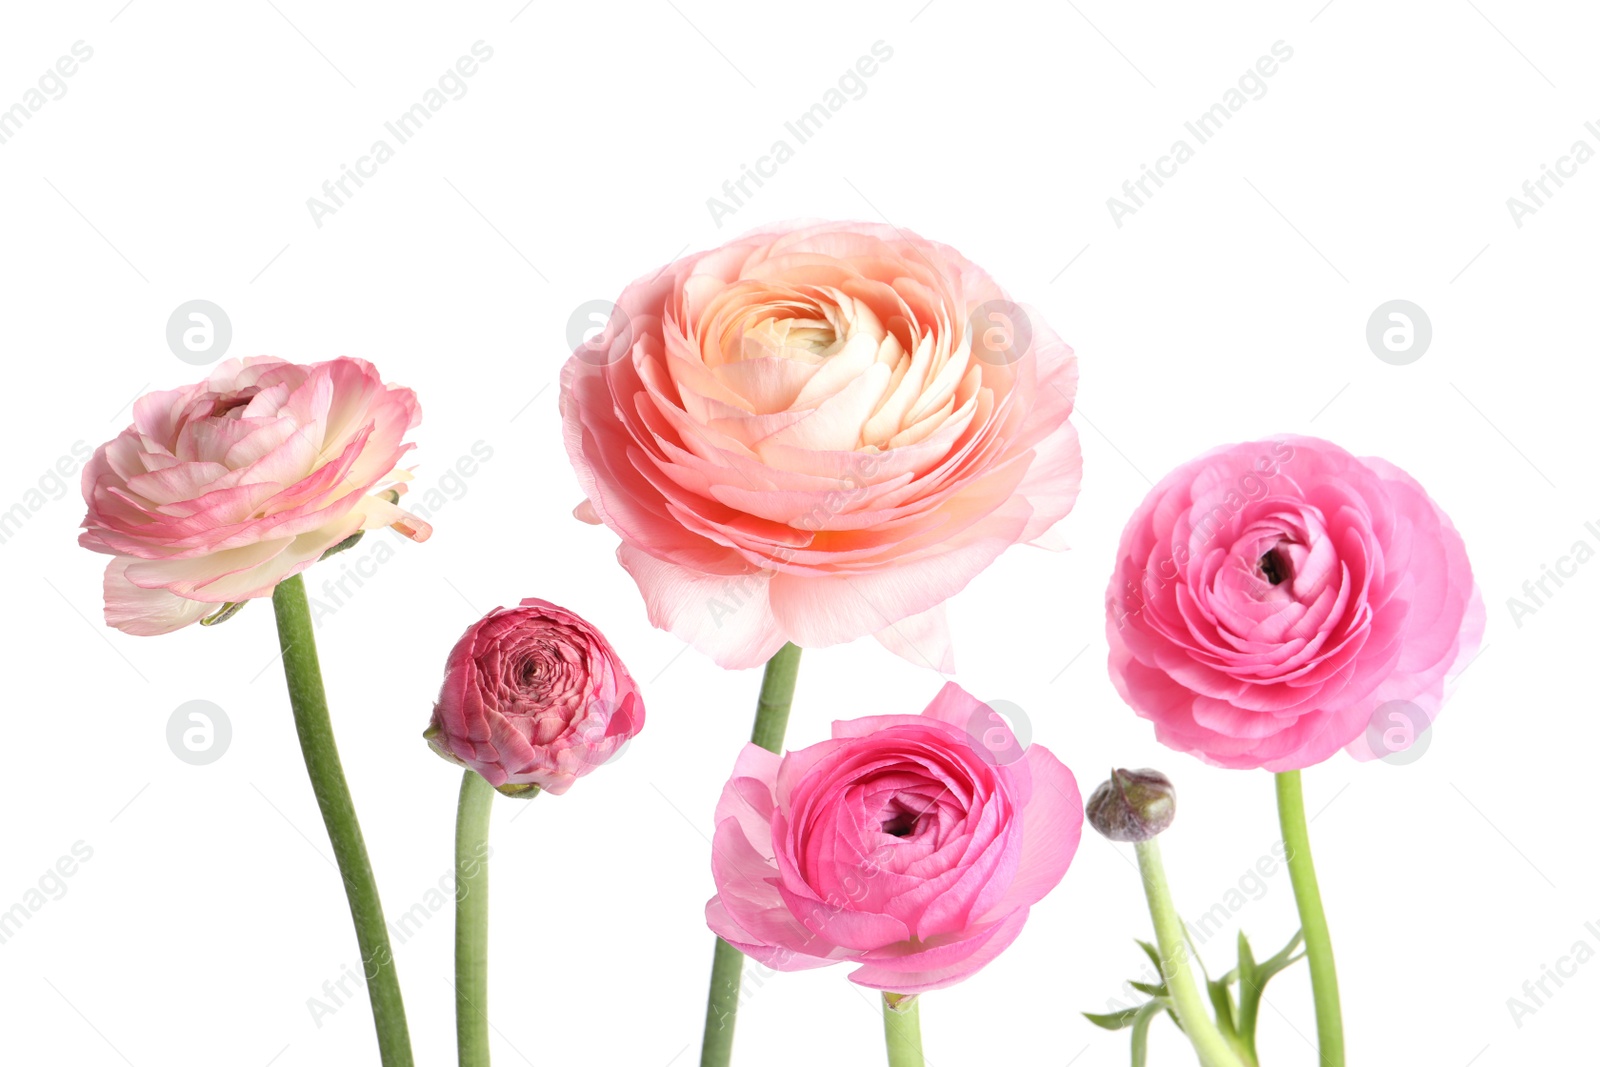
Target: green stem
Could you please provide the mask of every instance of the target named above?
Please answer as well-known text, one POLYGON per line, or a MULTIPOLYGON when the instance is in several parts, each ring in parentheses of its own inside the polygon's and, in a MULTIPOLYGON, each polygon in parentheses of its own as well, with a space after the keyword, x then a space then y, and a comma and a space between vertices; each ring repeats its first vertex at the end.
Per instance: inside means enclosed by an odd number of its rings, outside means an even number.
POLYGON ((378 891, 333 735, 303 580, 297 575, 280 583, 272 596, 283 665, 296 728, 310 780, 342 876, 362 959, 383 1067, 412 1067, 413 1059, 400 989, 378 891))
POLYGON ((799 646, 788 642, 768 662, 765 669, 750 742, 776 754, 781 754, 802 652, 799 646))
POLYGON ((1333 951, 1310 848, 1300 771, 1294 770, 1275 774, 1280 825, 1287 852, 1287 865, 1300 916, 1307 960, 1310 969, 1318 1035, 1321 1067, 1343 1067, 1345 1060, 1341 1010, 1333 951))
POLYGON ((488 1004, 488 888, 487 847, 491 808, 495 790, 476 771, 465 770, 460 791, 456 828, 456 916, 455 945, 457 1042, 460 1067, 488 1067, 490 1062, 488 1004))
POLYGON ((1193 1046, 1203 1067, 1242 1067, 1242 1063, 1214 1022, 1194 982, 1182 923, 1171 900, 1157 838, 1136 843, 1136 851, 1149 909, 1156 934, 1163 975, 1171 1002, 1185 1035, 1193 1046))
POLYGON ((883 1016, 885 1040, 889 1067, 924 1067, 923 1047, 920 1026, 920 996, 906 996, 885 992, 883 996, 883 1016))
MULTIPOLYGON (((743 954, 719 938, 715 945, 712 971, 708 995, 700 1067, 728 1067, 731 1061, 733 1040, 741 986, 743 954)), ((801 647, 788 642, 767 662, 750 741, 774 753, 781 753, 801 656, 801 647)))

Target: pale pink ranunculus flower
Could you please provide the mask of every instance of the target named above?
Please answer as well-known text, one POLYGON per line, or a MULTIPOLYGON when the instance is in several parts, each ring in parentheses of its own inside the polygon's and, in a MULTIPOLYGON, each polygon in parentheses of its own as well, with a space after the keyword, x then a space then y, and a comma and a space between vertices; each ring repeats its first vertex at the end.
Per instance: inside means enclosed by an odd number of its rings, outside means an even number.
POLYGON ((1447 681, 1479 648, 1486 618, 1461 536, 1414 478, 1381 459, 1355 457, 1332 443, 1309 437, 1287 436, 1221 448, 1180 466, 1152 490, 1125 527, 1106 601, 1111 677, 1122 697, 1139 715, 1154 722, 1158 741, 1219 766, 1280 771, 1301 769, 1325 760, 1340 748, 1363 760, 1403 751, 1431 723, 1446 695, 1447 681))
POLYGON ((448 656, 445 676, 426 737, 433 749, 446 759, 477 772, 495 788, 512 796, 538 791, 563 794, 577 779, 613 758, 644 726, 645 708, 635 682, 606 638, 583 618, 550 602, 530 597, 513 609, 497 608, 468 628, 448 656))
POLYGON ((585 495, 578 516, 608 525, 623 539, 617 555, 644 595, 650 619, 731 667, 757 666, 788 641, 810 648, 872 635, 913 662, 953 670, 943 604, 1015 542, 1042 542, 1077 498, 1081 466, 1078 437, 1069 420, 1078 381, 1075 355, 1038 316, 1013 303, 986 273, 949 247, 880 223, 843 222, 760 229, 712 251, 686 256, 626 288, 603 331, 577 349, 562 374, 561 401, 567 448, 585 495))
POLYGON ((859 965, 848 977, 861 985, 909 995, 962 982, 998 956, 1017 937, 1032 907, 1060 882, 1079 844, 1084 811, 1074 777, 1045 747, 1035 744, 1020 752, 1003 719, 951 682, 920 715, 884 715, 834 723, 831 740, 779 756, 753 744, 744 748, 718 802, 711 862, 718 894, 707 904, 707 922, 714 933, 757 960, 778 970, 802 970, 844 961, 859 965), (1017 758, 997 759, 994 751, 1017 753, 1017 758))
POLYGON ((145 395, 134 403, 134 424, 98 449, 83 471, 82 490, 88 508, 79 544, 113 556, 103 578, 106 623, 137 636, 167 633, 197 621, 228 603, 269 596, 279 582, 306 569, 332 547, 361 530, 390 526, 420 542, 432 532, 428 524, 399 508, 386 494, 403 492, 409 474, 396 466, 411 445, 402 439, 421 419, 413 391, 384 384, 372 364, 348 357, 303 366, 269 356, 221 363, 205 382, 145 395))

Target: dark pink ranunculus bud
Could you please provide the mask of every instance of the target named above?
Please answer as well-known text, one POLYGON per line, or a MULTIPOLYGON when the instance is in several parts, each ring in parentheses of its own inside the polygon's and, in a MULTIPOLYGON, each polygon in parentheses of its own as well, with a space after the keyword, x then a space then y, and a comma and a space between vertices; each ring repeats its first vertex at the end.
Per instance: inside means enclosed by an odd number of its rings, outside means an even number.
POLYGON ((450 654, 441 691, 425 738, 440 756, 475 771, 505 795, 531 795, 541 790, 561 795, 579 778, 612 758, 644 726, 645 708, 634 681, 605 637, 578 615, 541 599, 529 598, 513 609, 497 608, 467 629, 450 654))

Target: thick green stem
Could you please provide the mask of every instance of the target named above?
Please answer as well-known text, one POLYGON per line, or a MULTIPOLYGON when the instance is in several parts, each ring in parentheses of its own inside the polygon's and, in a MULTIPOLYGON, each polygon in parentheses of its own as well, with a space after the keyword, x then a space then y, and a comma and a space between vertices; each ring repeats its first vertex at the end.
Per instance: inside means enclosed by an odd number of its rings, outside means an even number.
POLYGON ((906 996, 885 992, 883 996, 883 1018, 886 1048, 889 1067, 924 1067, 924 1061, 920 1021, 920 996, 906 996))
MULTIPOLYGON (((700 1067, 728 1067, 731 1061, 734 1032, 741 987, 743 954, 719 938, 715 946, 705 1021, 700 1067)), ((768 662, 765 669, 750 741, 774 753, 781 753, 792 701, 802 649, 787 642, 768 662)))
POLYGON ((403 1003, 378 891, 335 743, 315 643, 311 617, 302 578, 297 575, 279 583, 272 597, 283 665, 296 728, 310 780, 345 887, 363 964, 383 1067, 412 1067, 413 1061, 403 1003))
POLYGON ((1341 1010, 1333 951, 1310 848, 1300 772, 1295 770, 1275 774, 1280 825, 1287 852, 1287 865, 1300 916, 1307 960, 1310 969, 1318 1035, 1321 1067, 1344 1067, 1345 1060, 1341 1010))
POLYGON ((1172 1005, 1185 1035, 1195 1050, 1203 1067, 1242 1067, 1242 1063, 1212 1019, 1194 981, 1182 922, 1171 900, 1157 839, 1152 838, 1135 844, 1145 893, 1156 935, 1163 976, 1172 1005))
POLYGON ((488 835, 494 790, 476 771, 465 770, 460 791, 456 828, 456 876, 455 981, 458 1060, 460 1067, 488 1067, 490 1062, 487 990, 488 984, 488 835))

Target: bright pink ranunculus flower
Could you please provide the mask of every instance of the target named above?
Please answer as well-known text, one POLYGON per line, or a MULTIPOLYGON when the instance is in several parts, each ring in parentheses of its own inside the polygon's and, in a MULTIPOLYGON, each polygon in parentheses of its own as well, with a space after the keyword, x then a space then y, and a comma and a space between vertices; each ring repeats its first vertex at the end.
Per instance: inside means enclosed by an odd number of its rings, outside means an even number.
POLYGON ((606 638, 578 615, 546 601, 530 597, 513 609, 497 608, 468 628, 449 654, 446 673, 426 737, 434 750, 447 759, 477 772, 496 788, 511 795, 530 792, 533 786, 554 794, 564 793, 575 780, 614 757, 644 726, 645 708, 635 683, 606 638))
POLYGON ((432 532, 426 523, 399 508, 385 494, 402 492, 409 474, 396 466, 411 445, 402 438, 421 418, 413 391, 385 385, 371 363, 346 357, 303 366, 269 356, 221 363, 208 380, 182 388, 150 393, 135 401, 133 425, 98 450, 83 471, 82 490, 88 507, 79 544, 114 556, 104 574, 105 617, 109 625, 134 635, 162 634, 191 624, 226 603, 270 596, 278 583, 308 567, 329 549, 359 531, 388 525, 420 542, 432 532))
POLYGON ((684 257, 624 290, 605 329, 577 350, 563 371, 561 403, 568 451, 586 496, 579 517, 605 523, 622 537, 618 558, 640 587, 653 625, 673 631, 730 668, 757 665, 790 640, 805 647, 842 643, 870 633, 912 662, 953 669, 942 605, 1013 543, 1037 541, 1070 510, 1078 492, 1081 460, 1071 414, 1078 376, 1073 352, 1037 316, 1010 302, 995 281, 953 249, 886 225, 850 222, 759 230, 715 250, 684 257))
POLYGON ((1084 810, 1072 773, 1045 748, 1034 744, 1016 758, 996 758, 995 752, 1018 752, 1004 720, 954 684, 947 684, 920 716, 888 715, 834 723, 832 739, 781 757, 752 744, 743 749, 717 807, 712 866, 718 893, 706 906, 711 930, 745 953, 779 970, 800 970, 847 960, 860 965, 849 977, 860 984, 901 994, 945 987, 969 977, 996 957, 1018 936, 1030 909, 1063 878, 1079 842, 1084 810))
POLYGON ((1154 722, 1159 741, 1219 766, 1284 771, 1312 766, 1343 747, 1360 760, 1403 748, 1431 722, 1445 696, 1447 674, 1473 654, 1481 641, 1485 617, 1462 539, 1441 510, 1411 476, 1379 458, 1359 459, 1325 440, 1291 436, 1219 448, 1175 470, 1150 492, 1123 532, 1106 604, 1111 677, 1135 712, 1154 722), (1403 730, 1375 720, 1380 711, 1402 723, 1403 730))

